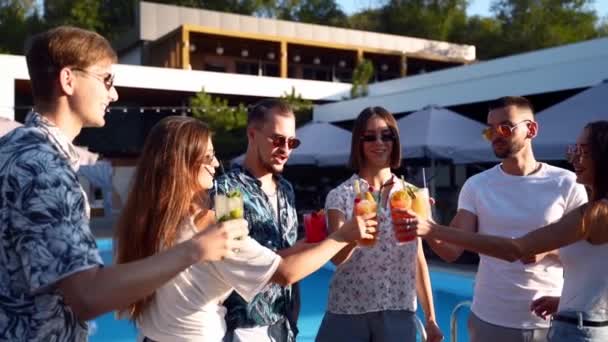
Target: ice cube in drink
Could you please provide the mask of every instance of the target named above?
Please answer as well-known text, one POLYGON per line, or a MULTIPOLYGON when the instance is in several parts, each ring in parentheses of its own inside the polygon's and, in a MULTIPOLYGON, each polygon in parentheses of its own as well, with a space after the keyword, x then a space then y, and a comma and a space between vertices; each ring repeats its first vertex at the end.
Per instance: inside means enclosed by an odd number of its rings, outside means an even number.
POLYGON ((244 207, 242 194, 238 190, 234 190, 224 194, 216 194, 214 201, 214 205, 217 221, 221 222, 234 219, 243 218, 244 214, 244 207))
POLYGON ((417 188, 413 191, 415 196, 412 200, 411 208, 419 217, 421 219, 427 220, 431 218, 431 214, 430 199, 428 188, 417 188))

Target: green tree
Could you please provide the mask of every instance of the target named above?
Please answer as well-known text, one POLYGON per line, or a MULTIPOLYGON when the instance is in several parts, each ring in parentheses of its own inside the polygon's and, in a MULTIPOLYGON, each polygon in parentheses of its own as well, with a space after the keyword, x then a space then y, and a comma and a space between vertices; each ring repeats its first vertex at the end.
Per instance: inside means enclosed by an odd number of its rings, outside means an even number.
POLYGON ((211 10, 227 12, 250 15, 262 10, 266 7, 271 5, 272 1, 268 0, 155 0, 152 2, 174 5, 206 9, 211 10))
POLYGON ((370 60, 364 59, 358 63, 353 72, 352 85, 350 93, 351 98, 355 98, 369 95, 368 94, 368 84, 372 77, 374 73, 374 69, 373 64, 370 60))
POLYGON ((385 27, 382 23, 382 13, 381 9, 368 9, 352 14, 349 18, 349 26, 354 29, 376 32, 384 32, 385 27))
POLYGON ((313 105, 312 101, 304 99, 300 93, 297 93, 295 87, 292 87, 290 92, 286 92, 279 98, 281 99, 289 104, 292 108, 296 117, 296 123, 298 126, 302 124, 312 120, 312 113, 313 105))
POLYGON ((23 54, 25 44, 28 36, 40 30, 42 23, 37 11, 34 0, 0 0, 0 30, 1 34, 0 45, 0 53, 23 54))
POLYGON ((467 0, 390 0, 386 5, 381 8, 380 13, 382 31, 387 33, 410 36, 439 40, 448 40, 454 28, 463 26, 466 22, 466 16, 467 0))
POLYGON ((190 99, 190 105, 192 108, 193 116, 207 123, 214 133, 214 137, 215 147, 219 155, 223 158, 232 158, 243 152, 247 143, 245 130, 247 119, 247 109, 242 103, 235 107, 229 106, 228 100, 213 96, 206 93, 203 89, 190 99))
POLYGON ((476 46, 476 57, 480 60, 485 60, 502 56, 505 52, 505 48, 501 42, 503 41, 502 28, 499 21, 492 17, 487 17, 473 16, 468 19, 464 26, 455 27, 453 32, 451 33, 449 41, 457 43, 469 44, 476 46))
POLYGON ((44 15, 45 23, 50 27, 61 25, 70 25, 102 33, 104 28, 103 17, 101 13, 102 4, 102 0, 80 0, 76 1, 68 0, 55 0, 51 1, 45 1, 44 6, 44 15))
POLYGON ((348 17, 342 10, 335 0, 285 0, 277 3, 275 10, 276 12, 274 16, 280 19, 308 23, 331 26, 348 27, 348 17))
POLYGON ((504 48, 496 53, 500 56, 566 44, 594 38, 598 36, 596 25, 598 20, 596 12, 591 9, 592 0, 496 0, 492 6, 492 10, 500 24, 503 37, 501 44, 504 48))

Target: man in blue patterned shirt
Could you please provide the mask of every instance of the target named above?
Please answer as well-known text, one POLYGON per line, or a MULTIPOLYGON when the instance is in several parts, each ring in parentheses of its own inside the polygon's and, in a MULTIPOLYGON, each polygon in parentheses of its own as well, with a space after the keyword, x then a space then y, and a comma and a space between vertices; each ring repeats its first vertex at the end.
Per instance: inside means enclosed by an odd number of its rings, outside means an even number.
POLYGON ((86 320, 111 310, 120 309, 146 296, 189 266, 200 261, 219 260, 229 251, 243 245, 234 238, 248 234, 244 221, 239 227, 234 220, 207 230, 160 254, 127 264, 104 267, 89 227, 87 200, 77 178, 78 159, 72 141, 84 126, 99 127, 105 125, 104 117, 107 106, 118 98, 111 71, 116 56, 107 40, 93 32, 71 27, 58 27, 34 37, 26 55, 36 111, 30 114, 25 125, 0 138, 0 341, 63 342, 86 341, 88 337, 86 320))
MULTIPOLYGON (((280 175, 293 149, 297 148, 300 142, 295 136, 295 117, 291 108, 280 100, 269 99, 260 101, 249 110, 247 126, 248 145, 243 166, 236 166, 217 179, 217 192, 222 194, 238 189, 243 194, 245 219, 249 222, 250 236, 262 245, 275 251, 282 256, 287 255, 302 247, 293 247, 297 238, 297 218, 294 192, 291 184, 280 175)), ((248 304, 235 292, 224 303, 227 309, 226 319, 228 330, 225 342, 276 341, 294 341, 297 333, 296 322, 299 299, 294 287, 284 287, 274 284, 270 284, 248 304)))

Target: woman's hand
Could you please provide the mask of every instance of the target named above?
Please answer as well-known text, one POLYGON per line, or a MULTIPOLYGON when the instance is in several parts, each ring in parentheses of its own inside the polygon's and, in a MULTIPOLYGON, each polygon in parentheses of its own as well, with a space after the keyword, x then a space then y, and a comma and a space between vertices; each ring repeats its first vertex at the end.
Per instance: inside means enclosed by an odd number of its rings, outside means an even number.
POLYGON ((193 236, 191 240, 193 248, 193 256, 195 260, 200 262, 209 261, 216 261, 221 260, 233 253, 238 253, 238 250, 244 246, 245 240, 248 234, 248 223, 243 219, 236 219, 214 224, 193 236))
POLYGON ((425 328, 425 329, 427 336, 427 342, 439 342, 443 340, 444 336, 437 324, 434 320, 430 321, 427 321, 425 328))
POLYGON ((370 239, 374 238, 373 234, 377 231, 376 213, 372 213, 361 216, 354 216, 349 220, 347 221, 333 234, 336 239, 347 242, 354 242, 363 239, 370 239))

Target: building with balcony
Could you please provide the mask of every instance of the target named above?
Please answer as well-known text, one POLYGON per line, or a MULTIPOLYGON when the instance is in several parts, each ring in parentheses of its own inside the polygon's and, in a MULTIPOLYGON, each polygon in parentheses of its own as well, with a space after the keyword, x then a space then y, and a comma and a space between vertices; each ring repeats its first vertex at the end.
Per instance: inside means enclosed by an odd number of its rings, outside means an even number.
POLYGON ((351 82, 353 71, 358 62, 365 58, 373 62, 374 72, 373 81, 381 81, 438 70, 469 63, 475 60, 475 47, 431 40, 294 22, 152 3, 141 1, 137 9, 135 27, 117 45, 123 63, 195 70, 333 82, 351 82))

